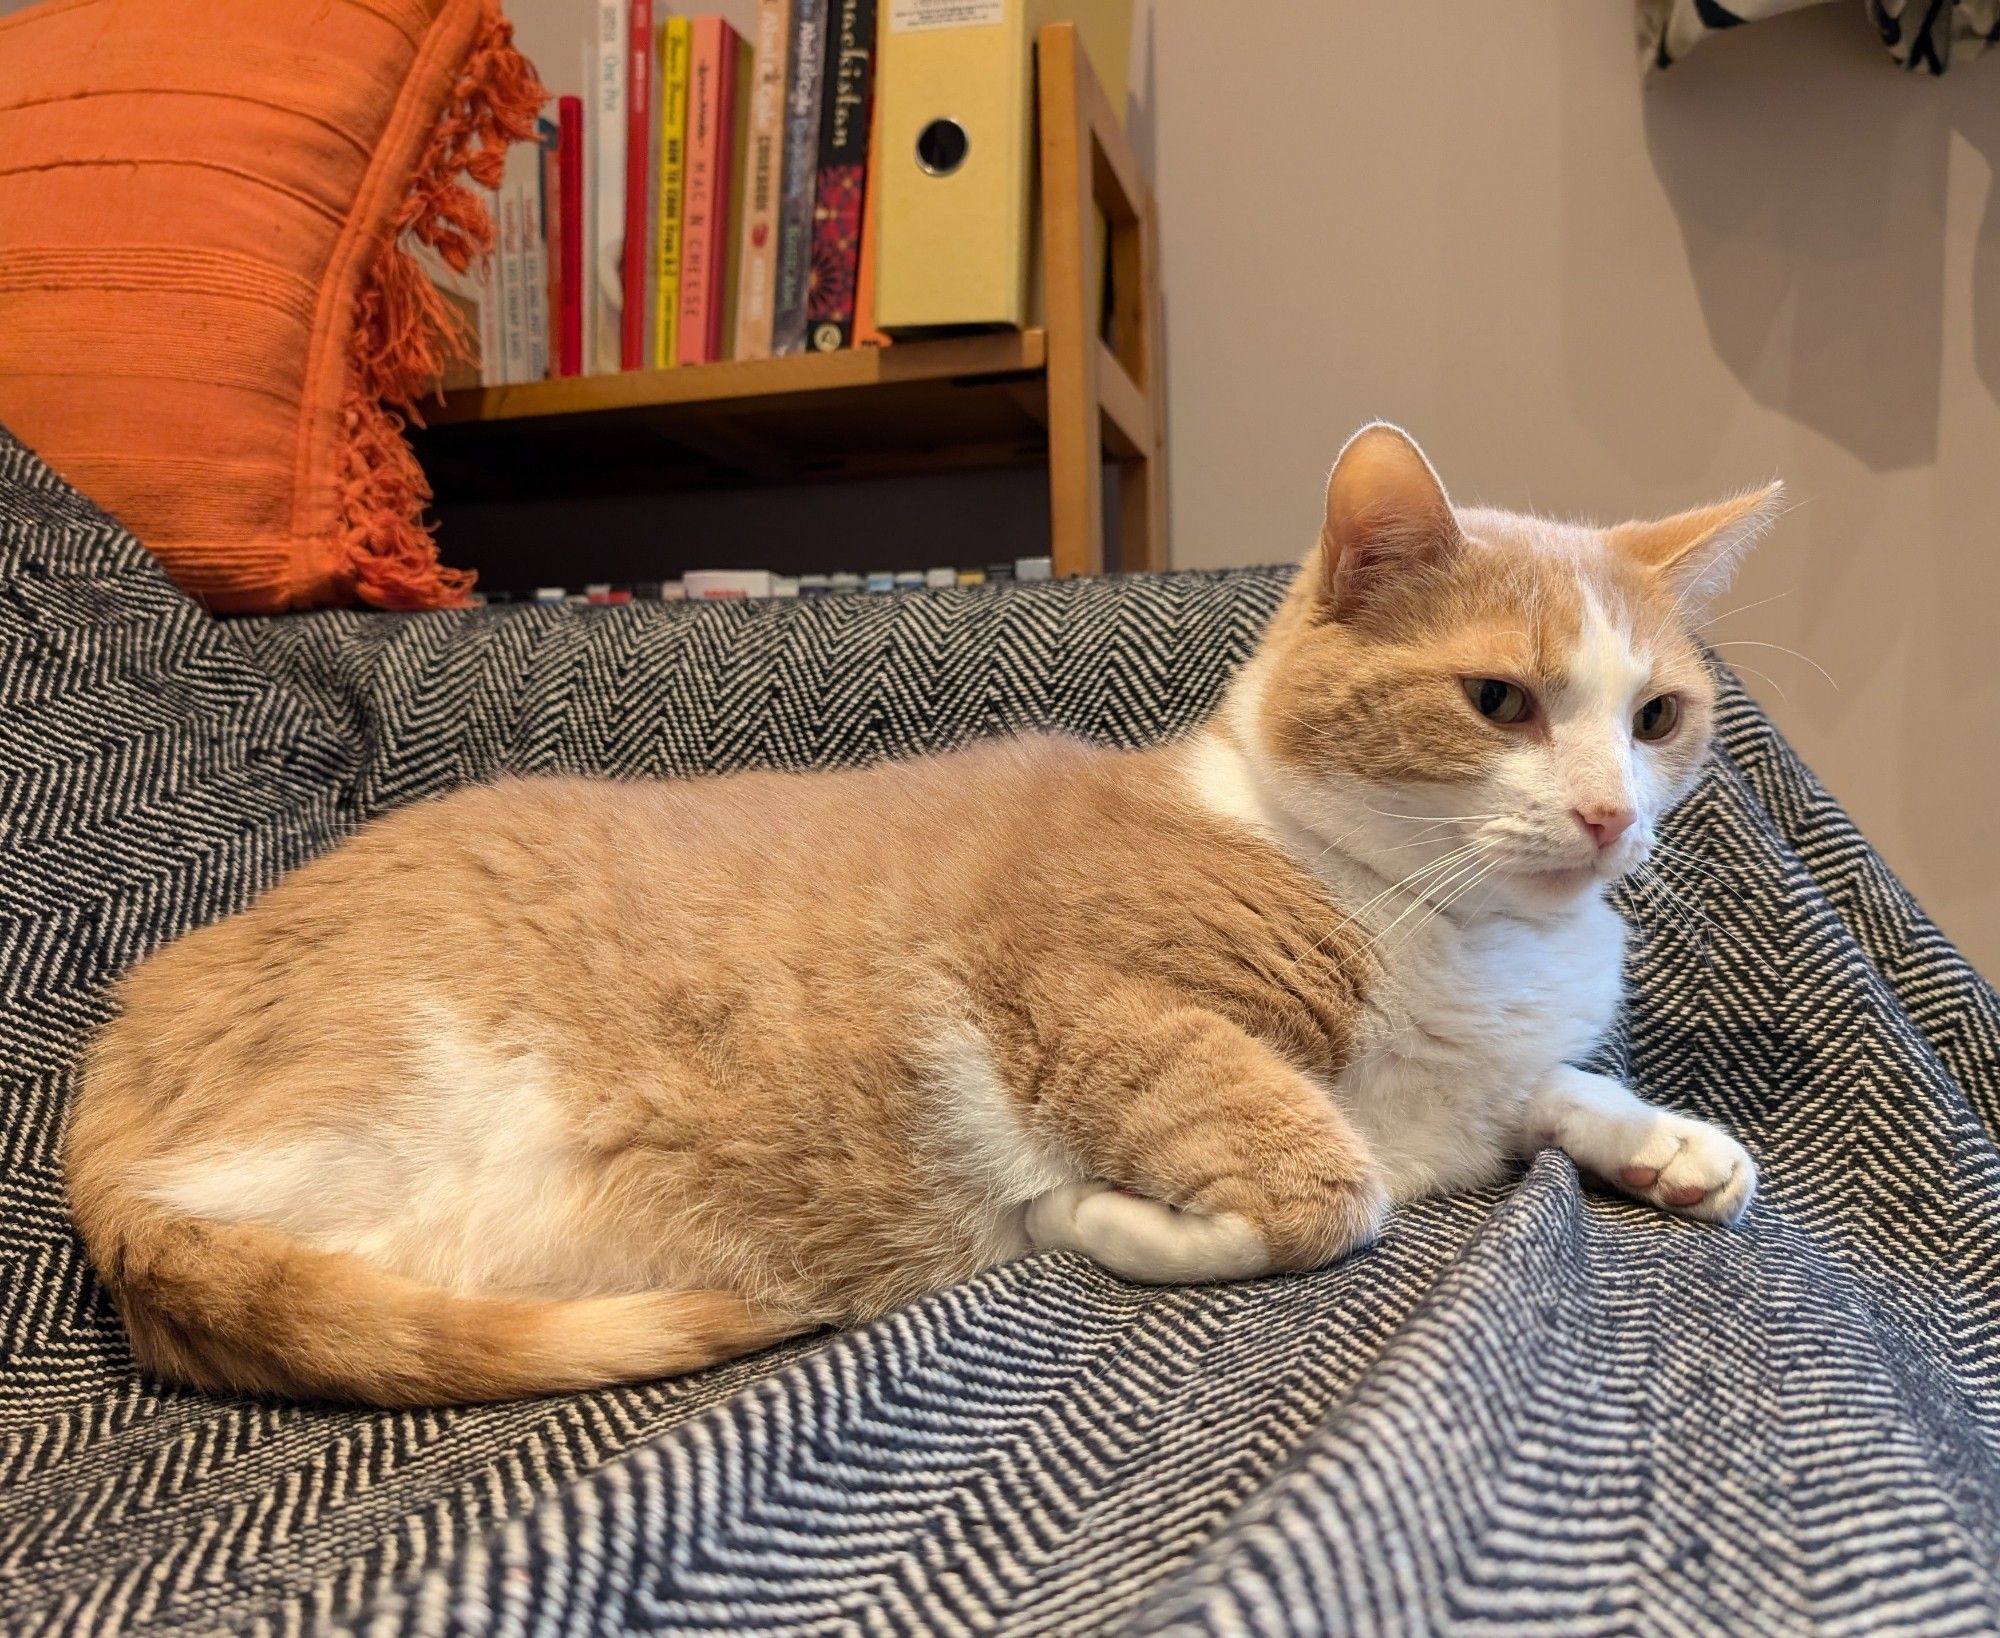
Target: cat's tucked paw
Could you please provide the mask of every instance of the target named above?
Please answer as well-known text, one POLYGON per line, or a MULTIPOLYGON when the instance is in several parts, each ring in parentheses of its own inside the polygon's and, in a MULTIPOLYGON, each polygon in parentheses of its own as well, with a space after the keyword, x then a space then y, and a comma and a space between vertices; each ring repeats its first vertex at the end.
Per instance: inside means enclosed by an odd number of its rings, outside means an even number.
POLYGON ((1740 1143, 1717 1127, 1685 1117, 1663 1114, 1646 1128, 1639 1144, 1615 1171, 1615 1181, 1627 1191, 1665 1209, 1703 1220, 1734 1225, 1747 1212, 1756 1192, 1757 1174, 1753 1159, 1740 1143))
POLYGON ((1062 1185, 1029 1203, 1026 1224, 1029 1240, 1036 1249, 1066 1249, 1080 1252, 1122 1277, 1144 1283, 1191 1283, 1246 1278, 1269 1272, 1273 1265, 1269 1249, 1245 1220, 1232 1214, 1213 1215, 1179 1209, 1096 1181, 1062 1185))

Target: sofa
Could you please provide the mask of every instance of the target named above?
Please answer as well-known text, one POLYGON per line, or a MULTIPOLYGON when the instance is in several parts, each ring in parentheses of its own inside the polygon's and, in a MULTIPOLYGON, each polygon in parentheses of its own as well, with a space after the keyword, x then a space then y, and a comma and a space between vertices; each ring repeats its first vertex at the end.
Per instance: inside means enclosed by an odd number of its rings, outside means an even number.
POLYGON ((1738 1231, 1683 1222, 1593 1189, 1554 1151, 1496 1187, 1398 1210, 1380 1244, 1319 1273, 1204 1289, 1134 1288, 1067 1254, 1028 1257, 871 1324, 675 1381, 530 1402, 401 1414, 200 1396, 140 1375, 67 1220, 58 1154, 78 1059, 122 970, 178 933, 229 913, 374 814, 501 772, 567 771, 672 778, 743 767, 846 765, 1035 725, 1136 745, 1196 724, 1282 595, 1285 569, 1191 573, 807 601, 215 619, 181 596, 133 539, 0 434, 0 1632, 1413 1632, 1957 1632, 2000 1628, 2000 1006, 1730 678, 1713 766, 1669 833, 1704 862, 1683 881, 1688 913, 1631 898, 1630 1004, 1610 1053, 1650 1097, 1726 1122, 1758 1157, 1765 1192, 1738 1231))

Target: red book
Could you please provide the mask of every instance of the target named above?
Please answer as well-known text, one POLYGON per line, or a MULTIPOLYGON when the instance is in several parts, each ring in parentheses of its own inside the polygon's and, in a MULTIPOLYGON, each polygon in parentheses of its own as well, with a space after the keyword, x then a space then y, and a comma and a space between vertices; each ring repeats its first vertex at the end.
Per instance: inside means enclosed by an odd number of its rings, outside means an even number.
POLYGON ((584 212, 586 205, 583 182, 584 140, 583 104, 580 97, 566 96, 559 98, 559 257, 560 305, 558 311, 558 373, 565 377, 580 376, 584 371, 583 304, 586 294, 583 281, 584 212))
POLYGON ((685 197, 679 318, 679 361, 683 364, 702 364, 726 359, 725 325, 733 159, 741 36, 720 17, 702 17, 693 21, 687 137, 687 188, 685 197))
POLYGON ((646 281, 646 249, 651 239, 648 233, 648 204, 656 181, 649 166, 653 117, 652 72, 654 41, 652 0, 630 0, 630 29, 628 54, 627 141, 625 176, 625 227, 622 276, 624 293, 621 326, 621 366, 625 371, 651 367, 645 346, 645 319, 648 309, 646 281))

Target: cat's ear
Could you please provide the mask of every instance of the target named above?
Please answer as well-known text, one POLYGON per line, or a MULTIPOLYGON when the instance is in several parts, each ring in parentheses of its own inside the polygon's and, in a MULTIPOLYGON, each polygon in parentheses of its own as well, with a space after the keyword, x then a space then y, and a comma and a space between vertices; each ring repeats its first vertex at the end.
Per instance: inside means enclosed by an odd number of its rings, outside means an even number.
POLYGON ((1318 555, 1324 605, 1337 617, 1347 615, 1393 591, 1398 582, 1425 567, 1440 565, 1462 549, 1463 541, 1444 487, 1423 452, 1407 434, 1388 423, 1375 422, 1356 432, 1339 453, 1328 482, 1325 516, 1318 555))
POLYGON ((1782 509, 1784 484, 1776 482, 1714 504, 1653 521, 1634 521, 1617 525, 1606 534, 1609 547, 1657 572, 1665 579, 1682 608, 1694 610, 1725 588, 1748 550, 1768 530, 1782 509))

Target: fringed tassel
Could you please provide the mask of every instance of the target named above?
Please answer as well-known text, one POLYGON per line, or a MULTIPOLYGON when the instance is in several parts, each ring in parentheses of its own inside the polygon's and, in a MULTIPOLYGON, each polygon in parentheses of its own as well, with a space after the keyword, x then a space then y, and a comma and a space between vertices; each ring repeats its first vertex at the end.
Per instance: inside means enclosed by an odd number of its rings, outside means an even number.
POLYGON ((342 485, 342 544, 355 595, 373 606, 402 610, 463 606, 475 580, 472 572, 443 568, 423 512, 432 497, 428 482, 403 437, 407 417, 421 423, 416 401, 437 389, 449 358, 470 356, 471 339, 403 243, 406 235, 432 248, 455 271, 492 251, 496 232, 490 213, 460 178, 468 175, 486 189, 499 186, 508 144, 533 137, 535 117, 548 95, 512 41, 512 27, 487 0, 482 27, 414 177, 388 242, 359 297, 343 409, 346 455, 342 485))

